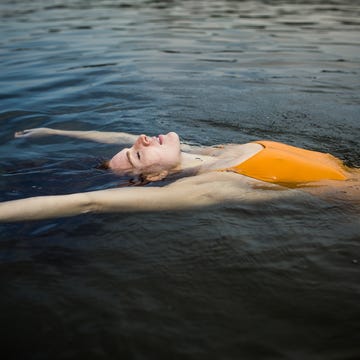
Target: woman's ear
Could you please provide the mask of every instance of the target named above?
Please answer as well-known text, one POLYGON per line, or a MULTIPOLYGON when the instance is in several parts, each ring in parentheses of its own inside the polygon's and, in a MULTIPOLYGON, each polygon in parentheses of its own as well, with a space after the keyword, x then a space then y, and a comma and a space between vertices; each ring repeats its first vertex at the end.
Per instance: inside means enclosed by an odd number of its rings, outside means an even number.
POLYGON ((162 171, 150 174, 143 175, 146 180, 151 182, 158 181, 163 179, 167 176, 169 172, 166 170, 162 170, 162 171))

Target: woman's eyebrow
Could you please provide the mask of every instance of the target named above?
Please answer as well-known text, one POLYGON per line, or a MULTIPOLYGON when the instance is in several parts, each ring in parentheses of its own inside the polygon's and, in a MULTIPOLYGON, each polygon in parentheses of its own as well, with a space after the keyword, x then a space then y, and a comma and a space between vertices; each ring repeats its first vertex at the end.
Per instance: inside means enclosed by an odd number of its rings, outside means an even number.
POLYGON ((131 160, 130 153, 129 149, 126 153, 126 156, 131 166, 134 167, 134 165, 131 160))

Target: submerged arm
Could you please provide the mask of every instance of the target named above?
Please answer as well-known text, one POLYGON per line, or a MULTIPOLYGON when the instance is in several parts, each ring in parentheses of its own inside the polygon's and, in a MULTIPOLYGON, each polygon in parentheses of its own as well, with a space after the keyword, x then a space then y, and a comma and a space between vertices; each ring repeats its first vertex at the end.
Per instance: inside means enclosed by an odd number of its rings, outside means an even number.
POLYGON ((137 187, 114 189, 66 195, 48 196, 42 196, 0 203, 0 222, 5 222, 29 220, 36 220, 77 215, 90 212, 124 212, 159 211, 166 210, 189 209, 209 205, 217 201, 209 196, 201 189, 191 189, 187 186, 175 186, 174 189, 172 185, 160 188, 152 187, 145 187, 141 188, 137 187))
POLYGON ((231 173, 219 173, 213 172, 191 177, 185 178, 163 187, 135 187, 112 189, 67 195, 43 196, 11 201, 0 203, 0 222, 31 220, 37 220, 50 218, 72 216, 92 212, 102 213, 109 212, 147 212, 173 210, 185 210, 214 205, 226 201, 243 200, 250 197, 254 197, 251 185, 247 179, 231 173))
POLYGON ((67 195, 43 196, 11 201, 0 203, 0 222, 5 222, 47 219, 51 218, 73 216, 91 212, 99 213, 114 212, 128 213, 133 212, 147 212, 197 209, 227 202, 260 201, 272 200, 276 198, 304 194, 302 191, 289 190, 270 183, 265 189, 253 187, 263 183, 258 181, 232 173, 224 173, 212 172, 179 180, 167 186, 161 187, 135 187, 112 189, 67 195))
MULTIPOLYGON (((81 139, 95 141, 95 142, 113 144, 133 144, 137 139, 139 135, 132 134, 123 132, 111 132, 89 131, 63 130, 59 129, 48 128, 42 127, 44 128, 36 128, 19 131, 15 133, 15 138, 32 138, 48 136, 55 135, 60 136, 64 136, 81 139)), ((207 147, 195 146, 181 143, 181 150, 187 152, 208 155, 215 151, 216 147, 207 147)))
POLYGON ((123 132, 110 132, 88 131, 64 130, 48 128, 35 128, 21 131, 15 133, 15 138, 35 137, 39 137, 51 135, 67 136, 69 137, 88 140, 94 141, 102 143, 117 144, 133 144, 139 135, 135 135, 123 132))

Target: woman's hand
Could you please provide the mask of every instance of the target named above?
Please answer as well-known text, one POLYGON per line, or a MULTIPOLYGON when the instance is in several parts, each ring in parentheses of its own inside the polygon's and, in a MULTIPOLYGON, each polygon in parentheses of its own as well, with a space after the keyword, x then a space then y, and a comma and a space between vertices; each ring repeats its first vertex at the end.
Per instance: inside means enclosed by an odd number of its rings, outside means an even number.
POLYGON ((45 128, 38 128, 28 129, 21 131, 15 132, 14 137, 16 138, 33 137, 46 136, 44 135, 55 134, 57 130, 48 128, 43 127, 45 128))

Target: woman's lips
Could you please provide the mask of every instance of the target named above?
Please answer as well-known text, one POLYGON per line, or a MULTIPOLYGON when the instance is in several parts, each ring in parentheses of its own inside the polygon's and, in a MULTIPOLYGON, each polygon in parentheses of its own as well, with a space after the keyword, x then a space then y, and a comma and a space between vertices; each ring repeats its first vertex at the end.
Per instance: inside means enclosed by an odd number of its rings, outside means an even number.
POLYGON ((158 140, 160 145, 162 145, 163 144, 164 136, 162 135, 158 135, 158 140))

